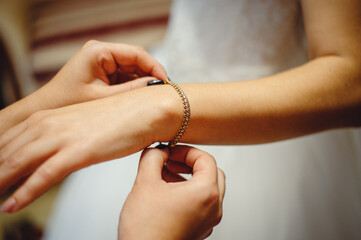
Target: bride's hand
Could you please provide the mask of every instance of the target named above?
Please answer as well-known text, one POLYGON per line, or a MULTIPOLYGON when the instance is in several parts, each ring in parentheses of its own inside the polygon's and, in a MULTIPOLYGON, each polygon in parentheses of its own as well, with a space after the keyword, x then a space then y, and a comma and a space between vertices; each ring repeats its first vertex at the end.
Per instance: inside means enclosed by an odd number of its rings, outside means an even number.
POLYGON ((89 41, 72 57, 58 73, 55 77, 44 86, 30 95, 0 111, 0 136, 8 129, 24 120, 37 111, 48 109, 52 109, 110 96, 127 91, 145 86, 148 81, 158 78, 164 81, 167 77, 165 70, 161 65, 144 50, 140 47, 123 44, 107 43, 95 41, 89 41))
POLYGON ((84 167, 107 160, 125 156, 140 151, 156 141, 169 141, 176 133, 181 122, 183 110, 179 97, 172 87, 168 85, 162 85, 138 89, 106 98, 69 106, 57 109, 40 111, 8 131, 0 137, 0 188, 1 192, 25 178, 26 180, 1 207, 2 212, 16 212, 34 200, 55 183, 61 180, 71 173, 84 167))

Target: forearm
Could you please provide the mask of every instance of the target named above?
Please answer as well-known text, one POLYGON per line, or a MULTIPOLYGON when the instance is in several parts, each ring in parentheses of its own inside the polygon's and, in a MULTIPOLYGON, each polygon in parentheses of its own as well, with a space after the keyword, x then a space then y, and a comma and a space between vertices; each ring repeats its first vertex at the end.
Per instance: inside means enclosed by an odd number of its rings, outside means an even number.
MULTIPOLYGON (((44 86, 31 94, 0 111, 0 136, 8 129, 18 124, 26 119, 31 115, 36 112, 43 110, 58 108, 77 103, 74 99, 69 97, 66 93, 67 90, 56 87, 53 82, 49 82, 44 86)), ((76 98, 81 99, 80 92, 76 98)), ((55 79, 59 76, 55 76, 54 79, 55 79)), ((78 102, 82 102, 79 99, 78 102)))
POLYGON ((49 103, 41 93, 36 92, 24 98, 19 101, 14 103, 6 108, 2 109, 0 112, 0 136, 8 129, 23 121, 36 111, 44 110, 50 108, 49 103))
POLYGON ((212 84, 184 85, 183 87, 189 98, 192 111, 190 126, 182 141, 193 143, 224 144, 251 144, 275 141, 299 136, 334 128, 356 126, 361 126, 361 56, 360 52, 361 46, 361 2, 356 0, 345 1, 309 0, 302 0, 301 4, 307 40, 309 55, 313 60, 297 68, 269 77, 252 81, 218 84, 212 84))
POLYGON ((190 100, 192 114, 189 128, 183 138, 183 142, 207 144, 253 144, 276 141, 308 134, 334 128, 355 126, 359 126, 361 122, 360 112, 361 108, 361 79, 360 72, 354 63, 337 56, 329 56, 316 59, 300 67, 272 76, 255 80, 240 82, 209 84, 186 84, 182 85, 190 100))

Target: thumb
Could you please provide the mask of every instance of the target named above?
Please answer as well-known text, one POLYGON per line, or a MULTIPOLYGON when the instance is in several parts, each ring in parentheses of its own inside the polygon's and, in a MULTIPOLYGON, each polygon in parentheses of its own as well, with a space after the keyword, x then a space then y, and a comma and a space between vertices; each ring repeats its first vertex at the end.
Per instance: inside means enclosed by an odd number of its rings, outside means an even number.
POLYGON ((151 181, 156 180, 154 181, 162 180, 162 171, 164 164, 167 160, 169 155, 169 153, 168 149, 164 149, 148 148, 150 149, 145 149, 142 154, 140 159, 137 178, 142 178, 146 180, 147 181, 151 181))

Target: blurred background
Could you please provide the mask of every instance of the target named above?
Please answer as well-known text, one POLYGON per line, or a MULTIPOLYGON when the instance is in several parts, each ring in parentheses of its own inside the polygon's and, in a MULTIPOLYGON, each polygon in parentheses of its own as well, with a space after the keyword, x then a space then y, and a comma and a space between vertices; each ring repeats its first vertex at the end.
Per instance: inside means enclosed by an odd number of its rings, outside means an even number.
MULTIPOLYGON (((140 45, 147 49, 154 47, 161 42, 165 34, 171 0, 36 0, 0 0, 0 108, 3 108, 15 101, 31 93, 50 80, 72 55, 87 41, 91 39, 110 42, 119 42, 140 45)), ((0 214, 0 240, 21 239, 41 239, 41 232, 47 220, 61 182, 25 209, 14 215, 0 214)), ((0 198, 1 202, 10 194, 11 190, 0 198)))

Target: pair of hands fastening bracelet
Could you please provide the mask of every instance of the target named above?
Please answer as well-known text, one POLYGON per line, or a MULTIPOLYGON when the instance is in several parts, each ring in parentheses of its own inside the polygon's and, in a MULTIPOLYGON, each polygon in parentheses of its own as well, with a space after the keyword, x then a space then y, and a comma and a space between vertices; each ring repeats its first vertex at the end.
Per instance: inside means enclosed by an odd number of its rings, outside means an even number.
MULTIPOLYGON (((165 83, 171 85, 176 91, 180 97, 183 105, 183 111, 184 113, 180 128, 174 138, 168 143, 168 147, 173 147, 179 142, 183 136, 189 124, 190 118, 190 106, 189 101, 186 95, 181 87, 177 84, 172 82, 169 77, 168 77, 165 83)), ((164 84, 164 82, 160 80, 154 80, 149 82, 148 82, 147 86, 162 84, 164 84)))

